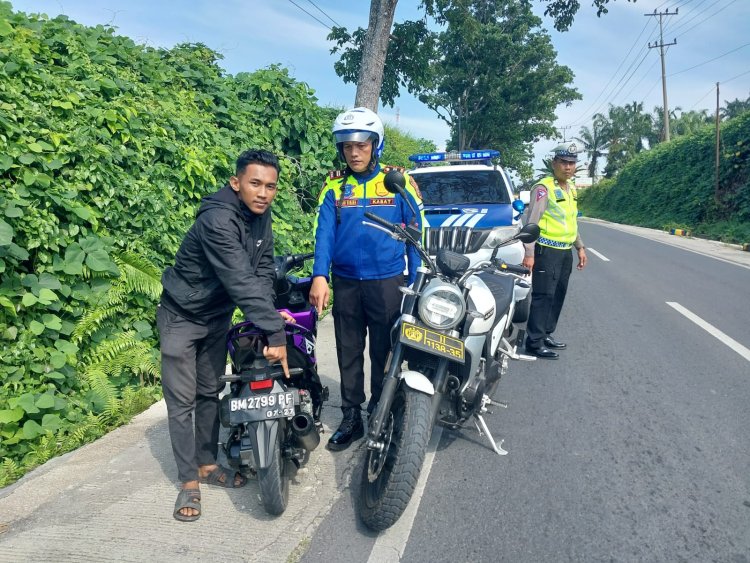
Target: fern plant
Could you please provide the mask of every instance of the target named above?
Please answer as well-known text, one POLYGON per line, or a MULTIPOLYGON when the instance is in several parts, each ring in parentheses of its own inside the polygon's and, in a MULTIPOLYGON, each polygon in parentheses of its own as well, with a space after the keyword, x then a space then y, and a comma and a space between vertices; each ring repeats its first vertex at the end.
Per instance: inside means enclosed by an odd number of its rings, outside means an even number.
POLYGON ((160 272, 147 258, 132 252, 123 252, 113 258, 121 274, 105 293, 85 311, 71 333, 75 343, 88 339, 96 342, 83 357, 77 369, 79 378, 86 383, 93 394, 94 403, 104 406, 100 413, 102 422, 108 425, 118 423, 122 415, 121 395, 128 386, 137 382, 138 386, 152 386, 158 383, 160 369, 158 352, 154 339, 144 339, 134 330, 121 330, 124 324, 132 325, 128 316, 131 309, 143 311, 142 307, 130 307, 129 304, 140 296, 151 302, 157 302, 161 292, 160 272))

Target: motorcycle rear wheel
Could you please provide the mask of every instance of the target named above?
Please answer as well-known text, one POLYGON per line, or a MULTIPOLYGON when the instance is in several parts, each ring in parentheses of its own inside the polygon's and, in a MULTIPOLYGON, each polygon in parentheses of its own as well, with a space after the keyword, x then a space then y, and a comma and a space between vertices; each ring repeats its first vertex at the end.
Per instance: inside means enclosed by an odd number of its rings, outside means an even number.
POLYGON ((362 521, 368 528, 378 531, 390 528, 400 517, 406 508, 418 481, 431 433, 432 423, 430 416, 431 397, 402 385, 395 395, 384 434, 385 447, 382 452, 366 450, 360 491, 359 510, 362 521))
POLYGON ((266 511, 272 515, 279 515, 284 512, 288 504, 290 476, 287 467, 287 461, 282 455, 281 450, 283 435, 285 431, 285 425, 280 424, 277 434, 277 442, 274 452, 273 458, 269 466, 266 469, 258 468, 257 473, 258 481, 262 503, 266 511))

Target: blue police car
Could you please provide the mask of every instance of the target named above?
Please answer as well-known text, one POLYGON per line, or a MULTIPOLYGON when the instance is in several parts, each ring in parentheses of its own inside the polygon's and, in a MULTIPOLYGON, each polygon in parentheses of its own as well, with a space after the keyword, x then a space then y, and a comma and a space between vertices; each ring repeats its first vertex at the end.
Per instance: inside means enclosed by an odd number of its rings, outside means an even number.
MULTIPOLYGON (((472 265, 491 256, 493 250, 485 243, 493 230, 496 236, 503 239, 509 238, 520 229, 519 219, 524 205, 519 201, 514 204, 513 185, 510 176, 497 162, 500 152, 495 150, 475 150, 416 154, 408 158, 416 165, 409 173, 417 183, 423 199, 425 218, 425 247, 432 256, 442 247, 464 254, 470 258, 472 265)), ((499 249, 498 256, 508 263, 521 264, 524 255, 522 242, 515 242, 499 249)))

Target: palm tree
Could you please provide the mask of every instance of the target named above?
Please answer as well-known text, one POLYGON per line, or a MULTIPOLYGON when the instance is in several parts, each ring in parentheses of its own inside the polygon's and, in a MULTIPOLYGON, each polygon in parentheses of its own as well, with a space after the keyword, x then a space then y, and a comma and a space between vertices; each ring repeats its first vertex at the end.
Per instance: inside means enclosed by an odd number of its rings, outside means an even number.
POLYGON ((685 135, 689 135, 711 123, 713 119, 708 113, 707 108, 699 111, 694 111, 682 112, 671 124, 671 131, 674 136, 685 135))
POLYGON ((579 136, 574 138, 582 144, 589 158, 588 173, 594 183, 596 180, 599 159, 607 154, 605 151, 609 145, 609 142, 605 136, 606 123, 600 115, 594 118, 591 128, 584 126, 580 128, 579 136))
POLYGON ((725 100, 725 106, 721 110, 722 119, 731 119, 747 111, 750 111, 750 96, 744 101, 738 98, 733 101, 729 101, 725 100))

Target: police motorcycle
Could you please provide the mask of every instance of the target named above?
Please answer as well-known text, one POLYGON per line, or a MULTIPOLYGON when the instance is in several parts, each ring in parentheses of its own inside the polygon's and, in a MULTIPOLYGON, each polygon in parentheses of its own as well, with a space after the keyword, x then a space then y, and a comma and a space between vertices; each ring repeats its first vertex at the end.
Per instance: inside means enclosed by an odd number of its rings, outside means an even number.
POLYGON ((310 277, 301 278, 288 273, 314 256, 310 253, 275 257, 276 308, 290 314, 296 322, 286 324, 287 354, 290 378, 286 379, 280 364, 271 365, 263 356, 263 348, 268 344, 264 334, 251 322, 243 322, 231 327, 227 335, 227 346, 231 362, 231 373, 223 375, 219 380, 229 383, 229 392, 221 398, 220 417, 222 426, 229 428, 229 435, 223 447, 228 463, 242 473, 257 473, 262 504, 269 514, 278 515, 285 511, 288 501, 290 480, 309 459, 310 453, 319 445, 322 428, 320 417, 323 402, 327 399, 328 388, 322 386, 317 371, 315 348, 317 332, 317 310, 309 304, 310 277))
MULTIPOLYGON (((513 322, 515 305, 529 292, 528 269, 497 260, 497 248, 515 241, 534 242, 539 235, 538 225, 527 225, 510 237, 491 235, 490 243, 495 250, 489 260, 472 265, 468 257, 446 249, 439 249, 434 260, 422 247, 419 230, 410 226, 393 224, 367 211, 365 224, 382 230, 416 248, 423 260, 412 286, 400 288, 404 294, 400 316, 393 328, 393 347, 388 362, 380 400, 369 420, 358 507, 362 521, 372 530, 382 530, 394 525, 405 509, 417 483, 434 423, 456 429, 473 420, 480 433, 486 435, 493 450, 500 455, 508 454, 492 436, 483 417, 490 405, 506 406, 491 399, 500 379, 507 369, 509 359, 532 360, 536 358, 519 354, 516 348, 518 329, 513 322)), ((403 194, 404 176, 394 169, 385 178, 386 189, 403 194)))

